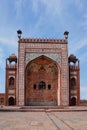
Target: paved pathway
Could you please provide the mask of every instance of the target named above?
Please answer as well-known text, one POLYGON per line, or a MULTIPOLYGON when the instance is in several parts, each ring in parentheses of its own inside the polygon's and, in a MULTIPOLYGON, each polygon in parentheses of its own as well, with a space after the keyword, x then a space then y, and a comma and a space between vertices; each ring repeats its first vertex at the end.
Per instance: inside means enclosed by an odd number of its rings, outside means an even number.
POLYGON ((82 111, 84 112, 80 111, 82 112, 0 112, 0 130, 87 130, 87 111, 82 111))

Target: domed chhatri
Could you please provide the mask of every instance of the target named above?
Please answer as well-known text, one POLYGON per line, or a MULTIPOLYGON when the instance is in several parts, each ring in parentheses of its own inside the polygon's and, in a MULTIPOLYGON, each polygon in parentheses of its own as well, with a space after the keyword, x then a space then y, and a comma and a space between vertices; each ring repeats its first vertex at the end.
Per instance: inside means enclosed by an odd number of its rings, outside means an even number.
POLYGON ((10 63, 11 62, 13 61, 17 62, 17 56, 15 54, 11 54, 8 59, 10 63))
POLYGON ((77 59, 75 55, 71 54, 69 57, 69 62, 71 62, 76 63, 78 59, 77 59))

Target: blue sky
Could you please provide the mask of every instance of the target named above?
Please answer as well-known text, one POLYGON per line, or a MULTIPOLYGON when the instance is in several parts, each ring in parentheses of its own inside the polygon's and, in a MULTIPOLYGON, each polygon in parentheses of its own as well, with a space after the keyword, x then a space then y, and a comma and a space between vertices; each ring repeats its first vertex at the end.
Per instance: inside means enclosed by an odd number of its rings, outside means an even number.
POLYGON ((72 54, 76 55, 80 60, 80 68, 81 68, 80 72, 80 76, 81 82, 80 81, 81 89, 81 99, 87 99, 87 49, 87 0, 2 0, 0 3, 0 92, 4 92, 5 90, 5 61, 7 57, 9 57, 10 54, 14 53, 17 55, 18 40, 16 30, 21 29, 23 33, 22 36, 26 38, 64 38, 63 34, 65 30, 69 30, 69 38, 68 45, 69 55, 72 54))

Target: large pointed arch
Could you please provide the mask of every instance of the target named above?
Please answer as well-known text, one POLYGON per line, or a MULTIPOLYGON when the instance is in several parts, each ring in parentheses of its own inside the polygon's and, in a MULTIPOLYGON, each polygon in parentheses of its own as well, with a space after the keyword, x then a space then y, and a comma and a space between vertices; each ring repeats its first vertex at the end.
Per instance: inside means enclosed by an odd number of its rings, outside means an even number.
POLYGON ((61 85, 60 80, 61 82, 60 77, 60 67, 55 61, 50 58, 43 55, 42 55, 38 57, 28 63, 25 70, 25 105, 56 105, 60 104, 60 83, 61 85), (41 88, 46 88, 44 89, 37 89, 41 86, 38 86, 42 83, 43 83, 41 88))

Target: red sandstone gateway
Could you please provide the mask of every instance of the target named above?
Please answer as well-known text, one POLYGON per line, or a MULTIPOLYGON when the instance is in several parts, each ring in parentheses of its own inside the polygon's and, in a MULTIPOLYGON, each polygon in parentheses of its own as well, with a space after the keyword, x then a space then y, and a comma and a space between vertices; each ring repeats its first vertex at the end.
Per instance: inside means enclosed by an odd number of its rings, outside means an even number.
POLYGON ((55 105, 60 106, 79 105, 80 101, 80 81, 79 72, 80 70, 79 65, 79 61, 74 55, 70 55, 69 59, 68 56, 68 31, 64 32, 65 38, 63 39, 30 39, 21 38, 21 34, 22 34, 21 30, 17 30, 19 39, 18 44, 18 58, 13 54, 6 59, 6 90, 4 99, 5 101, 5 105, 16 105, 21 106, 28 105, 36 105, 55 106, 55 105))

